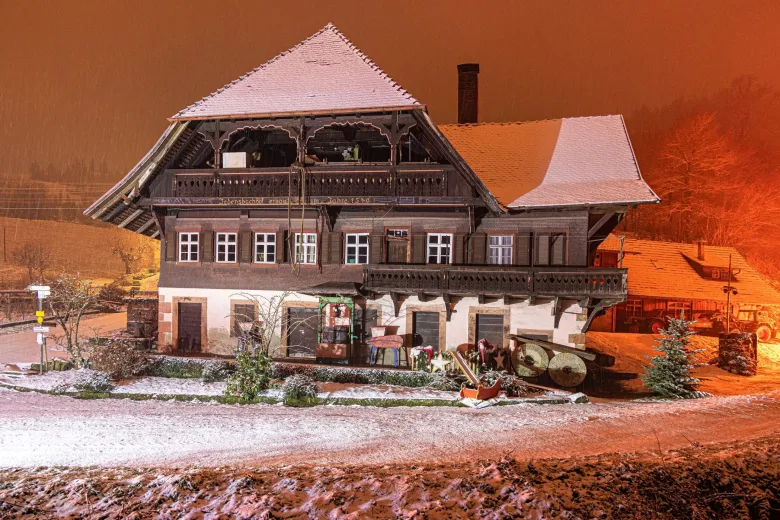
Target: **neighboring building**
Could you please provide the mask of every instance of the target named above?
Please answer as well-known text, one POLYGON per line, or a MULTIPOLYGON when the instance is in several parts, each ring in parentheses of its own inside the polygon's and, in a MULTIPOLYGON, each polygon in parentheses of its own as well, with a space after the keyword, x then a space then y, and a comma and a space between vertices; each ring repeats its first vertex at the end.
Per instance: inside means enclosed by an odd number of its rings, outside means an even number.
MULTIPOLYGON (((444 351, 484 336, 499 344, 507 332, 533 334, 564 345, 584 347, 584 333, 594 312, 626 299, 626 270, 589 268, 599 244, 633 205, 659 201, 641 178, 621 115, 524 123, 435 125, 422 105, 361 53, 332 25, 170 118, 171 125, 144 158, 119 183, 84 212, 91 217, 161 240, 159 346, 164 349, 231 354, 236 343, 234 330, 257 313, 254 302, 239 293, 271 297, 290 291, 284 305, 277 357, 367 362, 366 335, 371 325, 384 325, 406 338, 408 346, 425 344, 444 351)), ((476 123, 478 65, 459 65, 459 122, 476 123)))
MULTIPOLYGON (((725 287, 731 286, 732 328, 755 332, 761 323, 760 311, 767 307, 780 305, 780 294, 759 275, 734 248, 710 246, 701 242, 693 244, 655 241, 626 238, 622 246, 622 263, 620 238, 611 236, 599 246, 594 265, 601 267, 628 267, 628 294, 627 301, 611 308, 594 320, 591 330, 658 333, 665 324, 666 316, 679 317, 681 311, 688 320, 698 320, 694 327, 704 329, 713 327, 712 315, 722 315, 726 304, 725 287), (731 279, 729 284, 729 262, 731 258, 731 279)), ((772 319, 765 318, 770 330, 757 330, 764 342, 777 332, 772 319)), ((716 318, 715 331, 719 328, 716 318)))

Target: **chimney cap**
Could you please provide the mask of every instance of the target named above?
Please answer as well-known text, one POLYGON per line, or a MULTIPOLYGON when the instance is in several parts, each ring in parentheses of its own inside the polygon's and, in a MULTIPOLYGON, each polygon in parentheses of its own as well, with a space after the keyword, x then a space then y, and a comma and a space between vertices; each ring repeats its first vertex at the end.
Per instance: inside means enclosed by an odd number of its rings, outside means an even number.
POLYGON ((465 73, 472 72, 479 73, 479 63, 465 63, 457 65, 458 73, 465 73))

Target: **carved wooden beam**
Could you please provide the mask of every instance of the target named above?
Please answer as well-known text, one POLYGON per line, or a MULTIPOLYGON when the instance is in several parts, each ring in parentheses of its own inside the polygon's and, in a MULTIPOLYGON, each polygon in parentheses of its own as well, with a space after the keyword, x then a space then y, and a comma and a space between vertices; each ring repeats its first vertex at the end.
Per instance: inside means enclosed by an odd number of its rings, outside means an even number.
POLYGON ((400 297, 399 293, 395 292, 390 292, 390 297, 393 304, 394 315, 397 319, 398 318, 400 309, 400 297))
POLYGON ((589 229, 587 237, 590 239, 602 228, 603 228, 610 219, 615 216, 616 212, 612 211, 606 213, 598 220, 594 226, 589 229))
POLYGON ((445 306, 446 321, 449 322, 451 321, 452 309, 452 296, 448 293, 443 294, 443 299, 445 306))

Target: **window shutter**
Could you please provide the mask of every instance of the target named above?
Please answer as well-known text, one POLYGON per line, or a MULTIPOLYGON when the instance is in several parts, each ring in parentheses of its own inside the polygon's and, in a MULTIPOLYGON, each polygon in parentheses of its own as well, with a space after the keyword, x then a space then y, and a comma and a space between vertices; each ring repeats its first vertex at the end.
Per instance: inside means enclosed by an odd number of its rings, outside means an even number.
POLYGON ((555 234, 550 237, 551 243, 551 265, 566 265, 566 234, 555 234))
POLYGON ((214 234, 212 229, 203 229, 200 234, 199 238, 200 242, 199 246, 201 254, 200 260, 203 262, 214 262, 214 234))
POLYGON ((411 238, 412 250, 412 264, 426 264, 426 241, 427 235, 421 232, 419 233, 413 233, 411 238))
POLYGON ((279 231, 277 234, 277 255, 280 263, 290 263, 291 252, 290 254, 289 231, 279 231))
POLYGON ((251 230, 246 229, 239 232, 238 249, 238 258, 241 263, 252 263, 252 257, 253 243, 251 230))
POLYGON ((177 261, 177 236, 176 232, 172 230, 168 230, 165 234, 165 261, 177 261))
POLYGON ((480 265, 487 263, 487 236, 483 233, 478 233, 471 236, 471 250, 472 258, 471 263, 480 265))
POLYGON ((370 235, 369 256, 369 262, 372 264, 379 264, 384 263, 384 258, 385 258, 383 245, 383 241, 384 237, 382 234, 373 233, 370 235))
POLYGON ((343 233, 339 232, 333 232, 329 234, 329 263, 336 265, 340 265, 344 262, 343 255, 343 233))
POLYGON ((453 264, 464 264, 466 260, 465 258, 466 242, 466 235, 463 233, 454 233, 453 236, 453 249, 452 254, 453 264))
POLYGON ((515 245, 514 258, 514 264, 521 266, 531 266, 531 257, 532 233, 525 231, 517 234, 514 241, 515 245))

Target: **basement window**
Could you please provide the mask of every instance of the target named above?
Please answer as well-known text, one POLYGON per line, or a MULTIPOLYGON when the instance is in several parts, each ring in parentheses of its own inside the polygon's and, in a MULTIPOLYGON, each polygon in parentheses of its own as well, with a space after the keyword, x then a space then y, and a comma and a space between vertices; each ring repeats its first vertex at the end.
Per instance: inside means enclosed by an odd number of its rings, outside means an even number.
POLYGON ((235 263, 237 260, 237 233, 216 233, 216 262, 221 263, 235 263))

